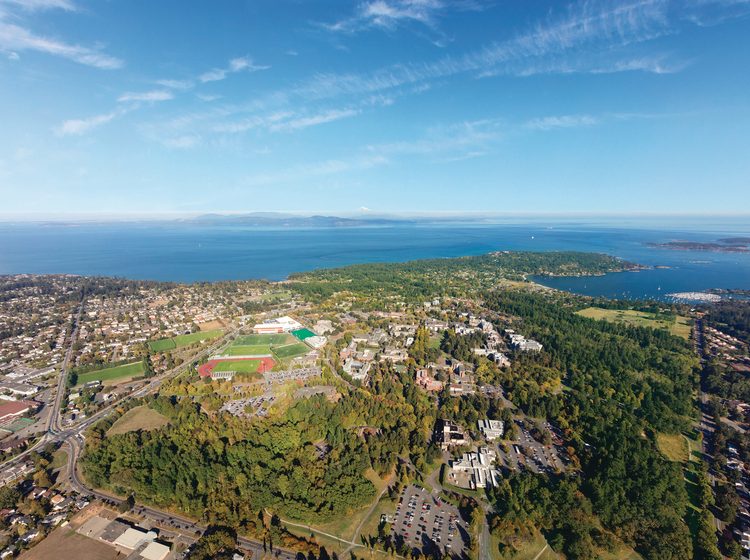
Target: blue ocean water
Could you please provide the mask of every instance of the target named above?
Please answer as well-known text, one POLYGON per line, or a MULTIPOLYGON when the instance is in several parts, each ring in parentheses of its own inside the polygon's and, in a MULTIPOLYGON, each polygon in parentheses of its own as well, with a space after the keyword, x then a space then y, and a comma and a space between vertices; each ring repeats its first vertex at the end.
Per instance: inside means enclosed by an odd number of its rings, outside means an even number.
POLYGON ((646 243, 676 240, 713 241, 724 236, 750 236, 750 224, 738 223, 725 227, 721 224, 686 229, 576 223, 545 223, 538 220, 503 224, 461 224, 453 223, 344 228, 252 228, 236 226, 198 225, 174 222, 62 224, 0 223, 0 274, 23 273, 65 273, 186 282, 260 278, 279 281, 294 272, 368 262, 392 262, 423 258, 475 255, 497 250, 557 251, 564 250, 602 252, 645 265, 670 267, 596 277, 536 279, 549 286, 591 295, 637 298, 662 298, 666 293, 721 288, 750 289, 750 254, 676 251, 650 247, 646 243))

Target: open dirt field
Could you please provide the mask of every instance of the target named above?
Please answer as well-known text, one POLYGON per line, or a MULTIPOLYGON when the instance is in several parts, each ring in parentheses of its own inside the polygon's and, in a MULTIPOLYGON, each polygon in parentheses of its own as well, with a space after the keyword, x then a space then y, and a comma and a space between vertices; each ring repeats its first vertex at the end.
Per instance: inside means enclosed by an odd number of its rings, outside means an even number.
POLYGON ((108 560, 123 559, 127 557, 118 553, 113 547, 78 534, 68 527, 60 527, 51 533, 47 538, 30 550, 20 556, 20 560, 39 560, 62 559, 89 560, 108 560))

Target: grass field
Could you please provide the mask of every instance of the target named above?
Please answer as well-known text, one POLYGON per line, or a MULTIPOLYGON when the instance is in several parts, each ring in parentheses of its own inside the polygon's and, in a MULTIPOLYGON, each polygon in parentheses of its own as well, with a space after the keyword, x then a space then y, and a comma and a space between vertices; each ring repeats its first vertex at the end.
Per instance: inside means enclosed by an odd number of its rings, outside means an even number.
POLYGON ((150 350, 154 352, 162 352, 186 346, 205 340, 211 340, 222 336, 224 332, 221 328, 216 330, 204 331, 167 338, 154 341, 148 343, 150 350))
POLYGON ((260 361, 254 360, 237 360, 235 361, 230 360, 218 362, 214 368, 214 371, 218 372, 229 371, 233 371, 239 373, 254 373, 258 371, 260 363, 260 361))
POLYGON ((130 364, 107 368, 86 373, 78 374, 76 386, 81 386, 88 382, 98 380, 105 384, 113 384, 117 382, 124 381, 143 375, 145 371, 143 362, 135 362, 130 364))
POLYGON ((233 343, 233 345, 265 345, 269 346, 274 345, 280 345, 295 342, 294 338, 287 334, 255 334, 251 335, 247 335, 239 336, 233 343))
POLYGON ((49 467, 55 470, 61 468, 67 464, 67 460, 68 456, 66 451, 62 449, 59 449, 53 453, 53 459, 49 467))
POLYGON ((117 420, 108 431, 106 435, 116 435, 138 430, 148 431, 160 428, 170 423, 168 419, 158 412, 145 406, 139 406, 130 410, 117 420))
POLYGON ((578 315, 597 320, 603 320, 624 323, 633 326, 637 326, 668 330, 674 335, 678 336, 686 340, 689 338, 691 330, 691 319, 681 316, 676 316, 674 320, 662 318, 653 313, 631 310, 624 310, 606 309, 590 307, 577 312, 578 315))
POLYGON ((271 349, 268 345, 231 345, 222 353, 231 356, 268 355, 272 354, 271 349))
POLYGON ((310 351, 309 347, 303 343, 299 342, 297 343, 274 347, 272 349, 273 353, 281 360, 297 357, 306 354, 310 351))
POLYGON ((540 532, 536 532, 533 539, 523 542, 519 542, 516 549, 510 550, 506 550, 503 554, 499 551, 497 539, 493 536, 490 538, 492 550, 491 558, 497 558, 503 560, 555 560, 559 558, 548 546, 545 550, 546 541, 540 532))
POLYGON ((657 433, 657 445, 662 454, 670 461, 683 463, 688 461, 690 452, 687 440, 682 434, 675 434, 657 433))

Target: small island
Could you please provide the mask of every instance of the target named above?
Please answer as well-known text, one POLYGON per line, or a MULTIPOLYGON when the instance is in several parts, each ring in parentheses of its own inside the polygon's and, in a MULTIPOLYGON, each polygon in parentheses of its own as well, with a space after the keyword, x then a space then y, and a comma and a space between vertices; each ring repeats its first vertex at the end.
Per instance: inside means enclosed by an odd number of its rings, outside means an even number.
POLYGON ((715 242, 698 242, 679 240, 671 241, 660 243, 647 243, 647 246, 657 248, 675 250, 691 251, 714 252, 737 253, 745 253, 750 252, 750 238, 744 237, 737 237, 735 238, 728 238, 720 239, 715 242))

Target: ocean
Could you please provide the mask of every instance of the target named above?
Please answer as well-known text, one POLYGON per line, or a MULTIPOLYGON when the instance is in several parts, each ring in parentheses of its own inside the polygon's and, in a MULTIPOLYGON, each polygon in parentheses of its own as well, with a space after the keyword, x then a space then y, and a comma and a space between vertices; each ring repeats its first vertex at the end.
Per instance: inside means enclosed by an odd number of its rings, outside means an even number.
POLYGON ((373 227, 295 229, 202 225, 179 222, 98 223, 0 223, 0 274, 31 273, 63 273, 184 282, 254 279, 280 280, 295 272, 369 262, 394 262, 425 258, 476 255, 498 250, 550 251, 574 250, 605 253, 644 265, 663 268, 579 278, 534 278, 550 287, 591 295, 622 298, 665 298, 666 294, 715 288, 750 289, 750 254, 667 250, 647 245, 675 240, 710 242, 725 236, 750 236, 750 225, 746 220, 691 224, 687 228, 676 224, 587 223, 582 221, 514 220, 501 224, 424 223, 373 227))

